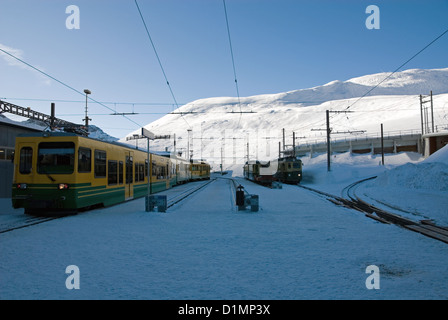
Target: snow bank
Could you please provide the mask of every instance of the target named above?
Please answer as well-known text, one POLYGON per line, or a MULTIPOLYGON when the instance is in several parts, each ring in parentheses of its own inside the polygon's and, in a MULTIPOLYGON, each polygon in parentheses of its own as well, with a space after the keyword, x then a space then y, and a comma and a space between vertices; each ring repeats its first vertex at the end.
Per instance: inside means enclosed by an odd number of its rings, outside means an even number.
POLYGON ((421 189, 441 191, 448 191, 448 165, 443 163, 435 162, 428 162, 430 163, 411 164, 413 163, 406 164, 391 170, 385 172, 376 179, 375 184, 380 187, 396 186, 400 186, 404 188, 415 189, 421 189))
POLYGON ((428 163, 432 163, 436 162, 448 164, 448 145, 447 145, 430 156, 423 162, 428 163))
POLYGON ((440 224, 444 225, 448 225, 448 199, 446 196, 448 189, 448 148, 445 147, 419 163, 407 163, 385 171, 378 175, 377 179, 368 182, 359 188, 359 196, 363 197, 370 202, 390 208, 399 208, 401 212, 409 217, 417 220, 426 219, 431 219, 440 224))
POLYGON ((448 191, 448 148, 444 147, 429 157, 421 163, 416 164, 408 163, 393 169, 385 172, 377 178, 374 184, 379 187, 400 186, 404 188, 415 189, 420 189, 442 191, 448 191))

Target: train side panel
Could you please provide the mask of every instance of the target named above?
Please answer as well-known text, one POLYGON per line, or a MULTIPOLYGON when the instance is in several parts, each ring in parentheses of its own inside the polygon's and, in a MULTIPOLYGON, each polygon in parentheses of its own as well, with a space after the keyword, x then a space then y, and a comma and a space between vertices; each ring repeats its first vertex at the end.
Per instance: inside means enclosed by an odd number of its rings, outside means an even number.
MULTIPOLYGON (((150 154, 148 159, 148 153, 140 150, 136 150, 119 144, 110 143, 66 133, 41 133, 19 136, 16 140, 16 145, 14 165, 14 176, 12 188, 12 203, 14 208, 23 208, 30 213, 75 212, 81 209, 87 209, 98 206, 108 206, 168 189, 174 185, 191 180, 190 163, 186 160, 173 163, 172 159, 154 154, 150 154)), ((199 178, 207 178, 211 172, 207 170, 200 171, 199 178)))
POLYGON ((170 183, 171 179, 171 163, 170 159, 159 155, 151 154, 151 193, 156 193, 167 189, 171 187, 170 183))

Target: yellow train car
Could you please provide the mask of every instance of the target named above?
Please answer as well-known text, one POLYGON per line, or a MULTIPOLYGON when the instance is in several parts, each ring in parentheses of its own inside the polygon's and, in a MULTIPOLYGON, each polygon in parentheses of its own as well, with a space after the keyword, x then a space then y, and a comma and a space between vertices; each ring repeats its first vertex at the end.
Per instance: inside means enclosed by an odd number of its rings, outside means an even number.
POLYGON ((101 141, 68 133, 55 133, 45 132, 18 136, 16 140, 14 176, 12 190, 12 203, 14 208, 24 208, 26 213, 76 212, 80 210, 101 206, 107 206, 115 204, 170 188, 170 182, 172 171, 170 159, 153 154, 148 155, 145 151, 137 150, 125 145, 101 141), (151 177, 148 185, 148 172, 151 177))
POLYGON ((207 163, 203 161, 192 161, 190 165, 191 179, 192 180, 201 180, 210 179, 210 165, 207 163))
POLYGON ((186 159, 173 154, 168 154, 164 157, 169 157, 171 164, 171 186, 173 186, 186 183, 190 181, 191 179, 190 164, 188 160, 186 159))
POLYGON ((302 179, 302 161, 295 157, 290 156, 288 157, 278 158, 278 170, 275 176, 277 180, 285 183, 298 184, 302 179))

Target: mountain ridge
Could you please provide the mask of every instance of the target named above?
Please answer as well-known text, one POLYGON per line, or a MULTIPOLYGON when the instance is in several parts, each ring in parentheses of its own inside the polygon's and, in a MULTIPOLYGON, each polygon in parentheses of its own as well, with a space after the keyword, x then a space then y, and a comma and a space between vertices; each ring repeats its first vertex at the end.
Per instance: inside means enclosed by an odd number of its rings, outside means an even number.
MULTIPOLYGON (((420 126, 420 105, 419 94, 428 95, 433 91, 435 121, 440 127, 448 123, 448 68, 440 69, 412 69, 394 73, 379 73, 357 77, 344 81, 335 80, 321 86, 272 94, 266 94, 244 97, 214 97, 195 100, 180 107, 173 113, 166 115, 144 127, 158 135, 171 134, 171 140, 156 140, 151 142, 151 151, 174 151, 174 135, 176 135, 177 150, 193 150, 193 158, 217 158, 222 153, 234 162, 236 158, 243 162, 247 151, 247 142, 251 145, 249 153, 258 158, 260 153, 264 153, 266 158, 273 157, 274 150, 278 149, 278 141, 282 142, 282 129, 286 131, 286 144, 292 145, 292 132, 296 132, 297 143, 311 143, 315 140, 325 138, 325 110, 338 111, 350 110, 351 114, 331 114, 331 126, 334 131, 364 131, 368 134, 378 133, 380 124, 384 124, 385 130, 392 131, 419 130, 420 126), (375 87, 370 93, 361 99, 359 98, 375 87), (269 146, 265 143, 269 138, 272 142, 269 146)), ((138 146, 145 149, 146 141, 138 141, 138 146)), ((137 129, 126 136, 138 133, 137 129)))

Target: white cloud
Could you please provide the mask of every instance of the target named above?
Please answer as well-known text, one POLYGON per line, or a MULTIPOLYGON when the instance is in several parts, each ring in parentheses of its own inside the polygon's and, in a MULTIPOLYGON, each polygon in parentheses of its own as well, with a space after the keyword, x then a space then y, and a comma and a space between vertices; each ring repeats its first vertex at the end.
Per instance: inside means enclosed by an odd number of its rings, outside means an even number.
MULTIPOLYGON (((2 58, 8 65, 21 68, 22 69, 27 69, 35 72, 37 71, 33 69, 26 64, 14 58, 15 57, 21 60, 23 60, 23 56, 24 54, 22 50, 9 47, 0 43, 0 58, 2 58)), ((46 77, 40 73, 36 76, 41 80, 43 84, 47 85, 51 85, 51 81, 46 77)), ((40 67, 35 67, 38 69, 42 71, 44 71, 44 69, 40 67)))
POLYGON ((26 66, 22 63, 1 50, 3 50, 16 57, 20 59, 22 59, 23 54, 22 50, 9 47, 0 43, 0 56, 3 60, 7 62, 8 65, 13 66, 18 66, 22 68, 26 68, 26 66))

